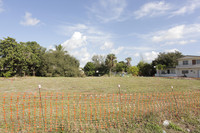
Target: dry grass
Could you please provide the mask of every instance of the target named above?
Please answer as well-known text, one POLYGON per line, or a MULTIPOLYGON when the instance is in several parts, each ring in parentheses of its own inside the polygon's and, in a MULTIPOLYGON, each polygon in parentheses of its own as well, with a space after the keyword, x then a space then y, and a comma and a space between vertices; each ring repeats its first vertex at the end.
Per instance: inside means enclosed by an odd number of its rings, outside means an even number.
POLYGON ((174 88, 174 91, 190 91, 199 90, 200 86, 200 82, 199 80, 177 79, 170 79, 150 77, 111 77, 113 78, 105 77, 98 77, 76 78, 65 78, 63 77, 55 78, 33 77, 28 77, 24 78, 10 78, 8 79, 0 78, 0 91, 1 93, 6 92, 33 92, 38 91, 38 85, 41 84, 42 86, 42 91, 58 92, 77 93, 75 92, 82 93, 101 93, 105 94, 110 93, 118 93, 118 84, 120 84, 122 93, 146 92, 167 92, 171 91, 171 86, 175 87, 174 88))
POLYGON ((41 78, 28 77, 22 78, 0 79, 0 95, 1 99, 0 104, 3 108, 0 112, 0 131, 6 131, 6 130, 15 132, 19 131, 24 132, 43 132, 47 131, 60 132, 162 132, 162 130, 169 132, 182 132, 188 129, 195 131, 200 131, 200 118, 199 114, 200 106, 200 94, 199 92, 200 84, 199 80, 181 79, 171 79, 147 77, 118 77, 74 78, 41 78), (42 98, 43 110, 41 108, 41 104, 38 92, 38 84, 42 84, 42 98), (173 122, 168 128, 162 126, 162 122, 167 119, 173 122), (121 96, 119 93, 118 84, 121 84, 121 96), (42 110, 44 114, 45 123, 43 123, 42 110), (173 86, 173 90, 172 92, 171 86, 173 86))

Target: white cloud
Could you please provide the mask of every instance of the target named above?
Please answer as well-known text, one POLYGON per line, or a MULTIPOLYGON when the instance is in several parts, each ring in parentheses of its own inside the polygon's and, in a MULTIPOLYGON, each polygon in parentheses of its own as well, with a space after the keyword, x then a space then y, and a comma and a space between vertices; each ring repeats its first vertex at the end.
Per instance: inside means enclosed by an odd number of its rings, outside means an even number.
POLYGON ((0 13, 4 11, 3 6, 3 0, 0 0, 0 13))
POLYGON ((156 16, 166 13, 166 11, 170 10, 171 9, 171 5, 167 3, 163 2, 165 1, 159 1, 161 2, 155 1, 157 2, 150 2, 145 4, 138 10, 134 12, 135 18, 137 19, 147 16, 153 17, 156 16))
POLYGON ((111 40, 112 36, 111 34, 104 32, 95 27, 89 25, 83 24, 71 24, 73 25, 67 24, 69 25, 65 25, 59 26, 59 30, 58 32, 65 36, 69 37, 69 39, 62 43, 62 44, 69 53, 74 56, 78 59, 80 60, 80 66, 84 66, 91 58, 91 57, 93 54, 88 53, 93 49, 99 49, 103 50, 110 49, 113 47, 113 44, 111 40), (103 47, 102 45, 103 43, 103 47))
POLYGON ((173 41, 167 42, 162 46, 171 45, 184 45, 194 43, 198 41, 194 40, 182 40, 180 41, 173 41))
POLYGON ((185 27, 185 25, 181 25, 174 27, 164 31, 160 31, 156 33, 158 35, 153 36, 152 39, 154 42, 159 42, 167 40, 173 40, 183 38, 184 31, 185 27))
POLYGON ((133 54, 134 57, 139 57, 141 55, 138 53, 133 54))
POLYGON ((112 53, 117 55, 118 54, 123 50, 124 50, 124 47, 121 46, 116 49, 112 49, 111 52, 112 53))
POLYGON ((39 22, 40 24, 40 20, 36 18, 33 18, 31 13, 27 12, 26 12, 24 17, 22 21, 20 21, 20 24, 26 26, 34 26, 38 24, 39 22))
POLYGON ((116 21, 120 21, 122 20, 121 16, 122 17, 125 10, 127 3, 126 5, 126 0, 97 0, 99 1, 95 3, 90 7, 88 7, 88 9, 92 14, 93 15, 98 19, 103 22, 116 21))
POLYGON ((147 62, 151 62, 153 60, 158 57, 159 52, 151 51, 152 52, 148 52, 142 53, 143 60, 147 62))
POLYGON ((90 26, 91 25, 80 24, 76 24, 74 25, 65 25, 59 26, 59 31, 57 31, 63 35, 67 36, 71 36, 71 34, 75 32, 79 32, 86 36, 87 36, 87 42, 90 44, 100 47, 102 47, 103 43, 105 46, 105 42, 112 42, 110 41, 113 35, 109 34, 111 33, 104 32, 100 30, 96 27, 90 26))
POLYGON ((72 55, 78 59, 80 60, 80 66, 83 67, 84 67, 84 66, 91 58, 91 56, 86 47, 81 48, 80 50, 76 49, 76 50, 70 53, 72 55))
POLYGON ((162 15, 169 15, 169 17, 171 17, 179 15, 190 14, 192 13, 199 8, 200 8, 200 0, 189 0, 182 5, 182 3, 179 5, 174 5, 171 3, 167 3, 164 1, 156 1, 147 3, 140 7, 140 9, 134 12, 135 18, 138 19, 142 18, 143 17, 152 17, 162 15))
POLYGON ((70 39, 66 41, 62 44, 66 49, 67 50, 72 50, 78 48, 79 48, 86 45, 87 44, 86 37, 87 36, 83 36, 80 32, 74 32, 74 33, 70 39))
POLYGON ((172 11, 172 16, 180 15, 189 14, 193 13, 196 9, 200 8, 200 1, 198 0, 190 0, 189 3, 188 3, 184 6, 173 12, 172 11))
POLYGON ((188 43, 193 43, 194 41, 194 39, 191 39, 192 38, 199 37, 200 35, 200 24, 193 24, 189 25, 179 25, 171 28, 167 30, 164 30, 153 33, 151 33, 151 40, 154 42, 162 42, 171 43, 167 41, 177 40, 179 44, 183 44, 185 43, 185 44, 188 42, 185 42, 183 41, 186 39, 190 38, 189 41, 190 40, 188 43), (185 39, 184 40, 181 40, 181 39, 185 39))
POLYGON ((83 33, 78 32, 74 32, 74 33, 71 38, 62 43, 62 45, 65 49, 66 50, 67 50, 69 54, 77 58, 80 62, 80 66, 82 67, 90 60, 91 56, 87 49, 86 44, 87 46, 87 37, 82 34, 83 33))
POLYGON ((67 36, 68 36, 75 32, 79 31, 80 32, 87 31, 89 29, 88 26, 87 26, 83 24, 78 24, 74 25, 68 25, 60 26, 59 29, 63 30, 61 31, 62 33, 63 34, 67 36))
POLYGON ((173 49, 165 50, 165 52, 169 53, 178 51, 179 53, 179 50, 175 48, 173 49))
POLYGON ((102 50, 107 50, 112 48, 114 44, 111 42, 107 42, 107 41, 103 44, 105 45, 103 45, 99 48, 102 50))

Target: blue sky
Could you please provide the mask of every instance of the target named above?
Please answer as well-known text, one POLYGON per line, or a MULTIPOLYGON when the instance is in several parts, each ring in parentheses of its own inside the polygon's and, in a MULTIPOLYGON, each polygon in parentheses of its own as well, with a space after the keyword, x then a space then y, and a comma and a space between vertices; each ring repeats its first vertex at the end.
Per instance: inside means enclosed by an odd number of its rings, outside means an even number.
POLYGON ((119 61, 125 60, 126 57, 132 57, 132 65, 136 65, 141 60, 148 62, 156 58, 159 52, 171 52, 176 50, 181 52, 186 55, 200 55, 200 0, 155 0, 157 1, 151 0, 31 0, 0 0, 0 40, 7 36, 15 38, 18 42, 35 41, 39 43, 40 45, 49 49, 54 47, 54 45, 62 44, 69 53, 80 60, 81 66, 84 66, 86 62, 91 60, 91 57, 96 54, 106 55, 110 53, 115 53, 119 61))

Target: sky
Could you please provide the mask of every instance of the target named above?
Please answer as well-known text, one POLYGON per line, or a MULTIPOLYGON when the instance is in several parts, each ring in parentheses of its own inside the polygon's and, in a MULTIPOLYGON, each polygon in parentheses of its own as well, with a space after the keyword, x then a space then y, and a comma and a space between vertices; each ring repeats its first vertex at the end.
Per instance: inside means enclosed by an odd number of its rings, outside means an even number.
POLYGON ((19 42, 35 41, 47 49, 53 49, 57 45, 62 44, 69 54, 77 58, 80 62, 80 66, 83 67, 89 60, 90 62, 93 55, 106 55, 113 52, 116 56, 118 61, 125 61, 125 58, 130 57, 132 58, 132 65, 137 65, 138 62, 142 60, 150 63, 161 52, 171 52, 178 51, 185 55, 200 55, 200 0, 116 0, 0 0, 0 39, 6 38, 7 36, 14 38, 19 42))

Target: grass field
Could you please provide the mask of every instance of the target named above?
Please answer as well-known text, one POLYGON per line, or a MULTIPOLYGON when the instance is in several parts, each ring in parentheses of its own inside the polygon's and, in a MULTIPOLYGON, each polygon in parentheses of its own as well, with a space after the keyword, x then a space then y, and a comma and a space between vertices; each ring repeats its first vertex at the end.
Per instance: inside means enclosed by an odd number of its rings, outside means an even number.
POLYGON ((0 104, 2 108, 0 111, 0 132, 20 132, 100 132, 158 132, 162 133, 164 129, 167 133, 172 132, 188 132, 187 129, 191 132, 200 132, 200 80, 190 79, 175 79, 148 77, 98 77, 76 78, 61 78, 25 77, 27 78, 0 78, 0 95, 1 99, 0 104), (164 120, 170 120, 171 122, 169 126, 165 127, 162 124, 164 120), (42 101, 41 103, 38 88, 39 83, 41 86, 42 101), (120 93, 119 90, 118 85, 120 85, 120 93))
POLYGON ((146 93, 151 92, 167 92, 171 91, 171 86, 173 86, 175 92, 176 91, 192 91, 199 90, 200 88, 200 80, 186 79, 168 79, 164 78, 146 77, 115 77, 109 78, 110 77, 105 77, 71 78, 61 78, 63 77, 55 78, 50 78, 36 77, 38 78, 31 77, 27 77, 25 78, 12 78, 6 79, 0 78, 0 91, 1 93, 6 92, 33 92, 38 91, 38 85, 40 84, 42 87, 42 91, 45 92, 45 91, 56 92, 79 93, 101 93, 105 94, 110 93, 118 93, 118 86, 120 83, 121 87, 121 92, 123 93, 146 92, 146 93))

